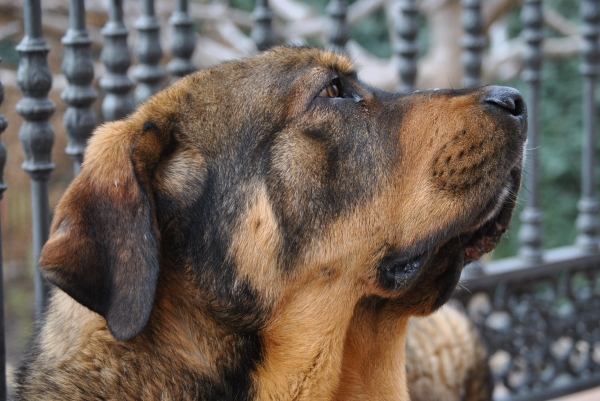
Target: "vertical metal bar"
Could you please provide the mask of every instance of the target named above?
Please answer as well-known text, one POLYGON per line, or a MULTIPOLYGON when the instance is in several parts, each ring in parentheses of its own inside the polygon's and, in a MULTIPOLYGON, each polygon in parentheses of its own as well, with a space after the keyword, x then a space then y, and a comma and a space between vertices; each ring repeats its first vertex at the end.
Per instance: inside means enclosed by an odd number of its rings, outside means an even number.
POLYGON ((329 50, 339 53, 346 53, 345 46, 350 34, 350 30, 346 20, 347 10, 347 0, 331 0, 326 8, 326 12, 329 17, 327 29, 327 37, 329 44, 329 50))
POLYGON ((160 43, 159 35, 160 27, 155 16, 154 5, 154 0, 142 0, 142 12, 135 25, 139 32, 138 39, 135 46, 135 52, 139 63, 134 70, 134 76, 137 80, 138 84, 134 93, 134 100, 137 105, 163 88, 162 83, 165 76, 165 72, 159 64, 163 54, 160 43))
POLYGON ((197 70, 197 67, 192 63, 191 58, 195 48, 195 43, 194 24, 188 13, 188 0, 177 0, 177 6, 169 21, 170 24, 173 28, 170 44, 173 57, 171 61, 167 64, 167 69, 172 76, 172 82, 197 70))
POLYGON ((481 0, 462 0, 463 11, 462 14, 462 23, 465 33, 461 43, 464 50, 462 60, 465 72, 465 76, 463 82, 463 86, 469 88, 481 86, 481 71, 482 53, 486 44, 486 40, 483 34, 484 23, 481 11, 481 0))
POLYGON ((51 161, 51 151, 54 141, 54 132, 49 122, 49 118, 55 112, 55 105, 47 97, 52 85, 52 75, 47 64, 47 55, 50 50, 42 35, 40 0, 24 0, 25 36, 16 48, 19 53, 19 63, 17 75, 17 83, 24 96, 16 106, 17 112, 25 119, 19 131, 19 136, 25 155, 25 160, 22 167, 29 175, 31 179, 32 201, 34 258, 36 265, 35 281, 36 297, 36 310, 39 314, 45 306, 49 287, 42 281, 37 265, 42 248, 48 237, 50 221, 48 194, 48 181, 55 164, 51 161))
POLYGON ((107 71, 105 75, 101 78, 99 83, 101 87, 105 92, 105 96, 102 105, 103 118, 107 121, 117 120, 124 117, 133 111, 133 105, 129 93, 134 84, 132 80, 127 76, 127 71, 131 63, 131 55, 127 45, 127 41, 128 31, 124 24, 123 19, 122 0, 111 0, 109 6, 109 20, 102 30, 105 41, 101 54, 101 60, 105 64, 107 71))
POLYGON ((96 116, 90 105, 97 99, 97 93, 91 86, 94 74, 93 61, 90 48, 91 44, 86 28, 84 0, 70 0, 70 28, 62 39, 65 49, 65 53, 62 64, 62 70, 69 83, 68 87, 61 93, 61 99, 69 106, 64 116, 64 123, 68 138, 68 145, 65 152, 73 158, 75 175, 79 173, 87 141, 91 135, 96 125, 96 116))
MULTIPOLYGON (((1 225, 1 218, 0 220, 0 401, 5 401, 7 397, 6 370, 6 354, 5 331, 4 299, 3 267, 3 258, 1 225)), ((3 194, 7 187, 3 179, 3 173, 6 162, 6 149, 0 138, 0 203, 3 198, 3 194)), ((8 126, 8 122, 4 116, 0 114, 0 136, 8 126)), ((4 97, 4 91, 1 81, 0 83, 0 105, 3 101, 4 97)))
POLYGON ((252 13, 252 17, 254 24, 251 33, 252 38, 256 44, 259 51, 264 51, 276 45, 277 41, 271 26, 272 25, 273 13, 268 4, 268 0, 257 0, 255 8, 252 13))
POLYGON ((539 194, 539 163, 538 159, 539 149, 539 107, 541 75, 543 56, 541 48, 544 36, 543 25, 542 0, 525 0, 521 15, 524 28, 522 35, 526 43, 524 55, 525 67, 522 76, 528 87, 527 97, 529 118, 527 171, 525 175, 528 196, 526 206, 521 215, 522 226, 519 235, 521 241, 520 256, 527 262, 534 264, 541 263, 543 256, 542 244, 543 240, 542 223, 543 215, 540 209, 539 194))
POLYGON ((585 0, 581 6, 581 15, 584 21, 582 32, 583 41, 581 73, 584 77, 583 122, 582 161, 582 195, 578 205, 579 215, 576 223, 580 233, 576 241, 583 251, 593 253, 599 250, 598 234, 599 222, 598 215, 599 207, 595 195, 595 178, 594 171, 595 165, 596 133, 596 105, 595 92, 596 78, 599 72, 600 48, 598 41, 600 34, 600 0, 585 0))
POLYGON ((399 70, 400 82, 397 88, 398 92, 410 93, 414 91, 417 71, 417 64, 416 57, 418 53, 417 35, 419 31, 418 10, 415 0, 401 0, 400 5, 401 14, 398 22, 397 31, 399 39, 395 50, 399 57, 399 70))
MULTIPOLYGON (((464 69, 463 87, 472 88, 481 86, 481 73, 482 53, 486 43, 486 39, 483 33, 484 22, 481 10, 482 0, 461 0, 462 14, 461 22, 465 34, 462 38, 461 45, 463 49, 462 58, 462 62, 464 69)), ((482 259, 466 266, 463 275, 472 277, 480 275, 484 273, 483 267, 484 263, 482 259)))
MULTIPOLYGON (((462 56, 462 62, 464 70, 464 75, 462 85, 466 88, 473 88, 481 86, 481 72, 482 54, 486 41, 483 31, 484 23, 481 11, 482 0, 461 0, 462 16, 461 21, 464 32, 461 43, 463 49, 462 56)), ((463 272, 464 277, 475 277, 483 274, 484 261, 481 259, 466 266, 463 272)))

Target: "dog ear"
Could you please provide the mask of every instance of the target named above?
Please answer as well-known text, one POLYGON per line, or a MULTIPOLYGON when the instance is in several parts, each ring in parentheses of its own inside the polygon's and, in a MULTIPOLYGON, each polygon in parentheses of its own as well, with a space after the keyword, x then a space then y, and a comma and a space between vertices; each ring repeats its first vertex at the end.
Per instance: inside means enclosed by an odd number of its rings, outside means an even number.
POLYGON ((159 270, 159 248, 160 234, 157 227, 151 183, 152 174, 165 150, 171 148, 173 139, 170 134, 162 132, 152 123, 146 123, 142 128, 125 121, 107 124, 100 128, 90 142, 82 170, 70 186, 57 207, 51 231, 51 235, 42 252, 39 264, 43 277, 83 305, 104 317, 112 334, 119 340, 128 340, 137 335, 147 324, 153 305, 159 270))

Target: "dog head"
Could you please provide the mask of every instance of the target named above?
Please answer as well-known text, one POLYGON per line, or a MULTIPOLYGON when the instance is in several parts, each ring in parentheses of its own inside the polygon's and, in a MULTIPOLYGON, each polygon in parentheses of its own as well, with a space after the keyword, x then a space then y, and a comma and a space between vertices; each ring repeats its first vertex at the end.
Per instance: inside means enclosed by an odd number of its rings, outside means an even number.
POLYGON ((281 47, 252 58, 232 62, 188 76, 148 100, 128 119, 102 125, 90 141, 82 169, 57 207, 50 238, 43 250, 39 267, 44 277, 84 306, 104 316, 113 335, 122 340, 136 336, 148 323, 161 275, 164 271, 192 280, 198 290, 188 296, 204 298, 205 306, 220 320, 243 326, 259 325, 299 290, 309 297, 329 291, 329 297, 352 307, 361 297, 374 296, 395 301, 406 314, 428 314, 448 299, 465 264, 492 249, 508 226, 520 184, 523 147, 526 134, 526 111, 519 93, 508 88, 488 87, 469 90, 427 91, 404 96, 375 90, 361 83, 351 63, 345 57, 315 49, 281 47))

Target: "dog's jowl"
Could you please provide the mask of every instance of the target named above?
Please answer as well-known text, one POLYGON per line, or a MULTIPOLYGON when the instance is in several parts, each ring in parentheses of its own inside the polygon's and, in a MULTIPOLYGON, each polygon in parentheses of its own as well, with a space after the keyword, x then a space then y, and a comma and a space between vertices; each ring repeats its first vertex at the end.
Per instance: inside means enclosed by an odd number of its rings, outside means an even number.
POLYGON ((146 101, 130 118, 101 126, 89 143, 82 170, 57 206, 51 236, 40 257, 41 274, 53 285, 51 300, 17 375, 19 400, 407 400, 404 363, 404 344, 408 316, 429 314, 445 303, 455 289, 463 265, 494 248, 509 223, 520 184, 526 125, 526 106, 517 90, 495 86, 464 90, 436 90, 404 95, 383 92, 361 84, 351 62, 342 56, 310 48, 281 47, 252 58, 231 62, 188 76, 146 101))

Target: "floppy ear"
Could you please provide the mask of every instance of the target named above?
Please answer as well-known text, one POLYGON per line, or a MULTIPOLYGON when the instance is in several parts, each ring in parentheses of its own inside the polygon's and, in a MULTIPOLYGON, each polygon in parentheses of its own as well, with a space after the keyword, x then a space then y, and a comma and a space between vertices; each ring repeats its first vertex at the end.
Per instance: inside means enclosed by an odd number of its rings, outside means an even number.
POLYGON ((82 170, 68 189, 57 207, 49 240, 43 249, 39 264, 42 275, 78 302, 104 317, 112 334, 119 340, 128 340, 137 335, 147 324, 153 305, 159 269, 159 234, 154 210, 151 177, 162 153, 171 147, 171 135, 160 131, 153 123, 147 123, 142 127, 126 121, 107 124, 100 128, 90 142, 82 170))

